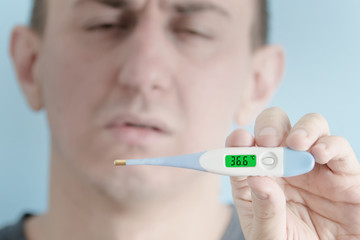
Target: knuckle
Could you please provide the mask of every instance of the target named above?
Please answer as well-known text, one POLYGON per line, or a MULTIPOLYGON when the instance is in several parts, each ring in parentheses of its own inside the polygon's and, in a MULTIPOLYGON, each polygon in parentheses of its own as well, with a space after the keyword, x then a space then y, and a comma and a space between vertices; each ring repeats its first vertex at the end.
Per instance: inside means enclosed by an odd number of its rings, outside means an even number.
POLYGON ((267 221, 274 218, 276 215, 276 214, 273 209, 269 208, 265 210, 263 208, 261 211, 257 211, 256 217, 257 215, 258 220, 267 221))

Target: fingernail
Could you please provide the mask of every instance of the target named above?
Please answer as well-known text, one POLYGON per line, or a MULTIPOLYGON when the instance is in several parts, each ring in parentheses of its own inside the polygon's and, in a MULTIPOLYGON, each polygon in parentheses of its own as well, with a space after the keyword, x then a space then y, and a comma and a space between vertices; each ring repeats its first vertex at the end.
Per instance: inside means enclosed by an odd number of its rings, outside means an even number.
POLYGON ((258 199, 261 200, 267 200, 269 197, 269 195, 265 193, 261 192, 259 192, 252 190, 253 195, 258 199))
POLYGON ((305 130, 301 129, 297 129, 290 134, 294 135, 298 135, 302 137, 307 137, 308 135, 308 134, 305 130))
POLYGON ((277 134, 277 132, 275 128, 271 127, 265 127, 267 128, 263 128, 259 133, 258 136, 271 135, 276 136, 277 134))

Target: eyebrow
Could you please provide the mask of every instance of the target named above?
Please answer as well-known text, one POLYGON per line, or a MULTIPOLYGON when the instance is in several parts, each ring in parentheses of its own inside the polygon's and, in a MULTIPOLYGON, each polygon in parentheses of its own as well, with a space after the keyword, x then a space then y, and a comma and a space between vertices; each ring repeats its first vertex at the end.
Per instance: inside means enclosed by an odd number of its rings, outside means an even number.
POLYGON ((230 18, 230 15, 228 11, 223 8, 222 7, 210 2, 189 2, 187 3, 178 3, 174 5, 174 9, 179 13, 188 14, 196 13, 198 12, 211 11, 221 15, 227 18, 230 18))
POLYGON ((124 8, 129 6, 130 5, 129 0, 78 0, 74 2, 74 7, 77 7, 83 4, 91 2, 99 3, 113 8, 124 8))
MULTIPOLYGON (((178 13, 187 14, 197 13, 198 12, 211 11, 216 13, 227 18, 230 18, 230 15, 228 11, 223 8, 222 7, 210 2, 186 2, 182 3, 176 3, 172 6, 178 13)), ((113 8, 126 8, 130 6, 131 4, 129 0, 77 0, 74 4, 75 8, 76 7, 85 3, 94 2, 103 4, 113 8)))

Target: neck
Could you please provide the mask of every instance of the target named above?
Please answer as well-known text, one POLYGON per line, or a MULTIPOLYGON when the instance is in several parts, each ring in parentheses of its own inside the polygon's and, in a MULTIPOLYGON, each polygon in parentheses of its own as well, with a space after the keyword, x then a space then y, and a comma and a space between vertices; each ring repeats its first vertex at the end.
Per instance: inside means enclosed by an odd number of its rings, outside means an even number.
POLYGON ((121 204, 105 194, 92 184, 71 171, 63 162, 53 159, 51 164, 50 195, 48 212, 28 222, 26 230, 30 240, 50 239, 55 240, 60 239, 79 240, 106 239, 110 240, 121 239, 220 239, 226 227, 231 214, 231 209, 219 203, 218 198, 220 186, 219 177, 203 173, 199 181, 176 192, 173 196, 149 201, 138 202, 131 204, 121 204))

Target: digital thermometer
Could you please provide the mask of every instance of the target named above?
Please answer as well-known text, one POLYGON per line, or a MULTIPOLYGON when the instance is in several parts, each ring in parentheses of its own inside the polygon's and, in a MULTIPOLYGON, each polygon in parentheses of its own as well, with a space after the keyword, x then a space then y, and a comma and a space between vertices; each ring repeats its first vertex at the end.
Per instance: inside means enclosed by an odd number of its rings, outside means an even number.
POLYGON ((315 159, 309 152, 297 151, 288 148, 278 147, 274 148, 254 147, 233 147, 229 148, 225 148, 212 150, 204 152, 184 155, 165 157, 141 159, 115 160, 114 163, 116 166, 135 165, 146 165, 167 166, 191 169, 223 175, 230 176, 266 176, 289 177, 303 174, 312 170, 315 164, 315 159))

